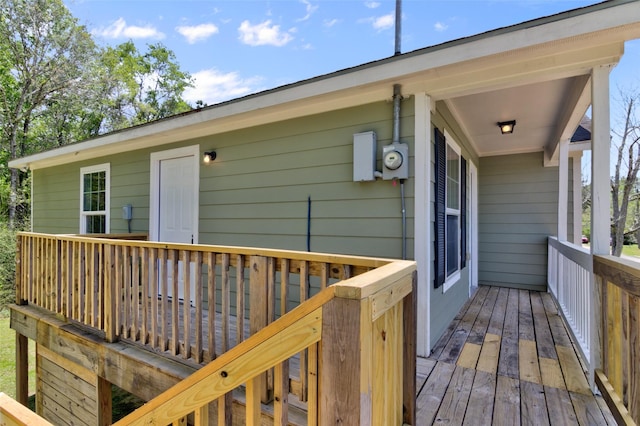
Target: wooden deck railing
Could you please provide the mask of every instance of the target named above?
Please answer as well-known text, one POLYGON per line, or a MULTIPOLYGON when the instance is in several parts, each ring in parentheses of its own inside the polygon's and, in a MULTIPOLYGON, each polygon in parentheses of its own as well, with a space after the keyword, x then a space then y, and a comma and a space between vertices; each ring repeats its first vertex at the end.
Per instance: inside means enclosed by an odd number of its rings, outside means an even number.
MULTIPOLYGON (((396 336, 398 324, 414 324, 415 314, 409 309, 397 308, 403 297, 411 293, 409 278, 415 268, 413 262, 392 262, 387 259, 380 259, 251 248, 174 244, 27 233, 20 233, 18 237, 17 278, 17 303, 36 305, 103 332, 107 341, 123 339, 201 364, 216 360, 216 366, 227 361, 221 356, 236 346, 259 336, 259 332, 277 319, 333 284, 329 293, 341 293, 337 300, 351 300, 358 295, 358 315, 349 318, 334 334, 352 330, 346 350, 353 348, 352 342, 361 340, 360 329, 350 329, 368 315, 381 322, 374 329, 371 322, 364 330, 371 335, 364 342, 369 360, 362 354, 352 354, 364 368, 371 368, 387 356, 393 356, 393 365, 403 365, 397 357, 406 343, 387 338, 387 326, 393 324, 396 336), (402 265, 402 279, 385 273, 391 265, 402 265), (393 308, 393 319, 387 318, 387 308, 393 308), (397 323, 403 312, 410 316, 397 323), (372 353, 374 341, 381 349, 372 353), (395 348, 387 355, 392 340, 395 348), (183 295, 180 300, 172 295, 183 295)), ((317 418, 319 386, 319 346, 331 354, 344 340, 337 335, 333 342, 320 345, 315 341, 303 347, 285 345, 286 357, 292 357, 291 363, 267 362, 258 378, 252 378, 252 383, 259 383, 260 400, 268 401, 275 395, 276 417, 284 415, 278 407, 288 399, 286 389, 303 402, 307 401, 311 418, 317 418)), ((231 412, 231 394, 226 392, 218 412, 223 418, 231 412)), ((343 312, 354 312, 349 302, 341 302, 347 305, 328 318, 340 317, 343 312)), ((415 365, 415 342, 405 349, 414 354, 404 365, 415 365)), ((408 388, 398 394, 415 393, 415 388, 408 388)), ((247 398, 256 388, 248 385, 247 398)), ((373 371, 367 371, 369 381, 374 380, 373 371)), ((388 416, 399 414, 392 410, 384 414, 388 416)), ((391 402, 386 402, 375 406, 388 407, 391 402)), ((410 398, 405 405, 414 406, 410 398)), ((340 374, 332 382, 339 383, 340 374)))
POLYGON ((261 421, 260 391, 266 370, 275 368, 274 424, 288 425, 286 390, 288 359, 304 350, 308 350, 308 379, 307 425, 357 424, 368 425, 415 424, 415 339, 414 316, 415 262, 398 261, 327 288, 189 377, 121 420, 116 425, 172 424, 193 413, 194 425, 209 425, 209 403, 218 401, 218 425, 231 424, 232 420, 258 426, 261 421), (225 396, 244 383, 246 391, 246 411, 241 419, 229 419, 223 410, 225 396))
POLYGON ((589 251, 577 245, 560 241, 554 237, 548 237, 548 280, 549 290, 555 298, 568 325, 574 341, 587 368, 589 380, 592 387, 594 386, 594 371, 596 367, 596 355, 594 348, 595 337, 598 325, 594 315, 596 308, 594 297, 593 261, 589 251))
POLYGON ((594 274, 596 275, 600 293, 602 312, 601 318, 602 342, 602 353, 601 370, 597 371, 596 380, 619 424, 640 424, 640 268, 637 262, 610 256, 594 256, 594 274))

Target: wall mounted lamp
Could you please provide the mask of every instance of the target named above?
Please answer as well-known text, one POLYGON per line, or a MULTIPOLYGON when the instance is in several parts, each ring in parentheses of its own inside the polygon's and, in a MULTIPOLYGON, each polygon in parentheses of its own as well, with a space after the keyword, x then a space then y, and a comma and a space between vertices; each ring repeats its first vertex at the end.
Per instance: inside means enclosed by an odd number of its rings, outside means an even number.
POLYGON ((214 151, 207 151, 209 152, 204 152, 203 157, 203 162, 205 163, 209 163, 215 160, 217 156, 216 152, 214 151))
POLYGON ((509 134, 513 133, 516 122, 515 120, 510 120, 512 121, 498 122, 497 124, 500 129, 502 134, 509 134))

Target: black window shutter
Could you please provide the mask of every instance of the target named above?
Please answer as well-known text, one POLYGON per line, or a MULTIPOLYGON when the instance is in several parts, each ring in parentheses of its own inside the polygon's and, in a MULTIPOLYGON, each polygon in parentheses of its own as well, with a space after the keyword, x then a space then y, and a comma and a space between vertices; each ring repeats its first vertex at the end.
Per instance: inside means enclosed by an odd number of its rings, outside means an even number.
POLYGON ((466 264, 467 240, 467 162, 462 156, 461 158, 460 197, 460 227, 461 225, 460 234, 460 269, 465 268, 466 264))
POLYGON ((446 261, 445 256, 445 247, 446 243, 445 238, 446 200, 446 143, 444 135, 439 129, 435 128, 435 132, 434 136, 435 142, 435 214, 434 232, 435 238, 434 244, 435 258, 435 273, 434 284, 435 288, 442 286, 446 278, 445 265, 446 261))

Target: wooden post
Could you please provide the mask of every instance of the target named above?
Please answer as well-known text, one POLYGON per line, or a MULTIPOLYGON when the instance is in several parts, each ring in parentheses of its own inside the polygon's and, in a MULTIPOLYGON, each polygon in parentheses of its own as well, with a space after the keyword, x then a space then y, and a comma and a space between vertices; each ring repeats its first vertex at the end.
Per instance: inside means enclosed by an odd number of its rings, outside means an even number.
POLYGON ((112 424, 112 400, 111 383, 105 379, 97 375, 96 393, 97 392, 96 398, 97 404, 97 422, 98 426, 107 426, 112 424))
POLYGON ((117 340, 116 307, 120 307, 120 302, 117 298, 115 292, 116 288, 115 277, 115 250, 114 245, 105 245, 104 260, 106 264, 105 266, 104 291, 104 328, 106 341, 113 342, 117 340))
POLYGON ((28 337, 16 332, 16 400, 27 407, 28 401, 28 337))
POLYGON ((363 315, 362 304, 367 303, 357 299, 345 299, 336 297, 325 305, 323 309, 321 352, 322 367, 320 371, 319 382, 319 407, 318 411, 319 425, 354 424, 371 424, 370 418, 372 399, 370 383, 366 383, 371 377, 363 377, 364 371, 371 367, 361 355, 368 349, 362 346, 363 342, 370 341, 370 336, 361 336, 361 319, 363 315))
POLYGON ((403 422, 407 424, 416 425, 416 355, 417 333, 416 329, 417 321, 417 270, 412 273, 412 291, 403 299, 403 334, 404 338, 403 347, 403 422))
MULTIPOLYGON (((253 335, 268 325, 268 277, 267 258, 262 256, 251 256, 250 261, 250 333, 253 335)), ((260 393, 260 398, 263 403, 269 403, 272 398, 272 393, 268 387, 267 378, 267 374, 265 373, 258 376, 254 379, 254 384, 260 393)))
MULTIPOLYGON (((16 394, 16 400, 27 407, 28 402, 28 337, 16 332, 16 394)), ((21 262, 22 240, 21 236, 17 236, 16 268, 16 305, 27 304, 23 297, 23 286, 27 284, 22 282, 22 266, 21 262)))

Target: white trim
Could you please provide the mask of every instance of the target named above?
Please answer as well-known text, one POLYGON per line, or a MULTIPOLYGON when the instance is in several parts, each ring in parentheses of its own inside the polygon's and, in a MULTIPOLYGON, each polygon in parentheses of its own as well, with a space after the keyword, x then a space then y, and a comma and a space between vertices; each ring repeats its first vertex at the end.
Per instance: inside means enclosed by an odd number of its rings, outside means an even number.
POLYGON ((572 171, 573 175, 573 189, 572 187, 573 195, 573 243, 577 245, 582 245, 582 161, 583 152, 579 151, 574 153, 570 156, 573 158, 573 167, 572 171))
POLYGON ((558 174, 559 184, 558 189, 557 234, 558 240, 565 242, 567 241, 568 203, 568 154, 570 139, 564 139, 559 142, 559 160, 558 174))
POLYGON ((199 192, 200 150, 199 144, 190 146, 151 153, 150 158, 150 193, 149 216, 149 239, 152 241, 158 241, 159 212, 160 204, 159 196, 160 184, 160 161, 169 159, 193 156, 193 166, 195 171, 193 184, 195 189, 196 196, 194 200, 195 205, 193 210, 194 214, 193 221, 193 243, 198 244, 199 229, 199 192))
POLYGON ((79 209, 79 234, 86 234, 86 226, 85 217, 90 215, 105 214, 105 233, 110 233, 110 162, 101 164, 90 166, 80 168, 80 186, 79 209), (105 211, 91 212, 93 214, 85 214, 84 207, 84 175, 104 171, 105 173, 105 211))
POLYGON ((469 263, 470 271, 470 290, 478 286, 478 205, 478 170, 474 163, 469 160, 469 172, 471 180, 471 208, 470 229, 467 229, 467 233, 470 239, 471 254, 469 263))
MULTIPOLYGON (((458 174, 459 172, 458 181, 459 186, 458 191, 458 197, 460 198, 462 192, 460 185, 461 181, 460 176, 461 167, 460 167, 462 155, 460 146, 454 137, 452 137, 446 129, 444 129, 445 142, 447 147, 450 146, 458 155, 460 159, 459 161, 458 174)), ((446 293, 454 285, 460 280, 460 252, 461 246, 458 241, 458 252, 457 256, 458 266, 456 271, 451 275, 446 277, 442 287, 442 293, 446 293)), ((462 200, 459 200, 459 209, 457 210, 458 220, 460 217, 460 209, 462 200)), ((445 206, 448 196, 448 191, 445 189, 445 206)), ((447 206, 445 216, 445 223, 446 221, 446 217, 451 209, 450 210, 447 206)), ((446 269, 446 248, 445 250, 445 259, 443 260, 445 263, 445 274, 447 273, 446 269)), ((446 222, 445 225, 445 248, 447 239, 446 232, 446 222)), ((461 224, 459 219, 458 221, 459 229, 461 229, 461 224)))
POLYGON ((414 130, 415 138, 414 152, 415 182, 414 207, 415 211, 414 233, 414 254, 417 265, 418 276, 417 305, 417 356, 427 357, 430 353, 430 332, 431 328, 430 313, 430 297, 432 285, 431 268, 431 245, 432 219, 430 214, 431 208, 431 152, 432 148, 431 133, 431 98, 422 92, 414 94, 415 112, 414 130))
POLYGON ((592 70, 592 125, 591 182, 592 190, 591 223, 591 240, 590 245, 592 254, 610 254, 610 248, 610 130, 610 114, 609 79, 610 67, 597 67, 592 70))

